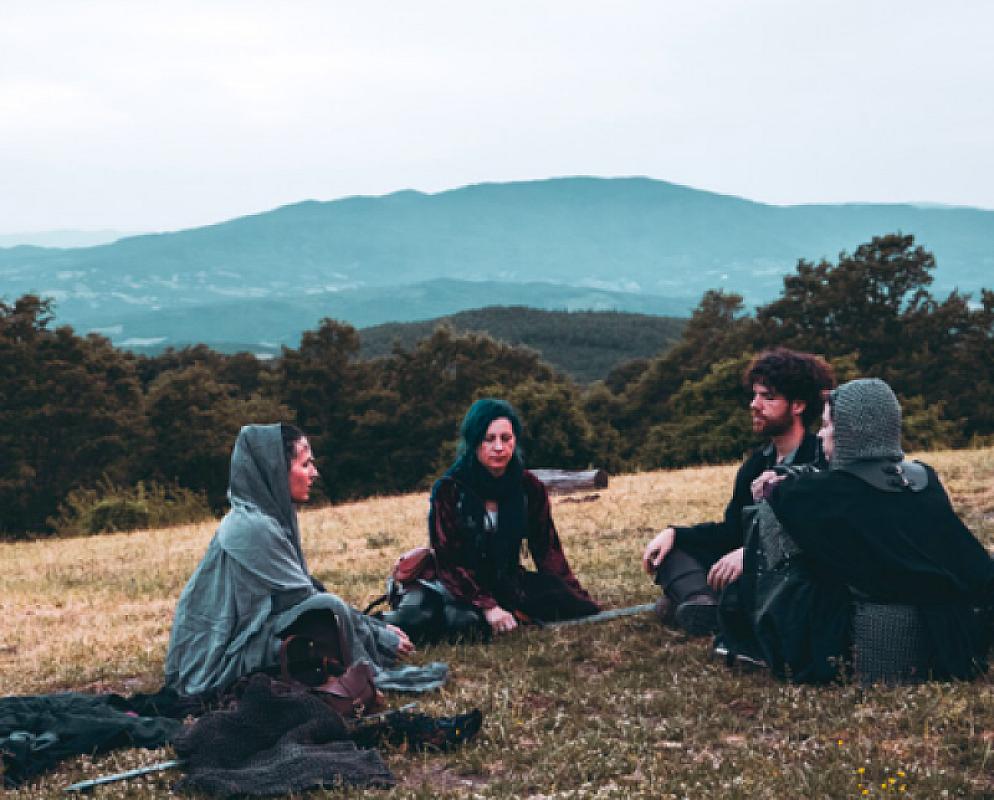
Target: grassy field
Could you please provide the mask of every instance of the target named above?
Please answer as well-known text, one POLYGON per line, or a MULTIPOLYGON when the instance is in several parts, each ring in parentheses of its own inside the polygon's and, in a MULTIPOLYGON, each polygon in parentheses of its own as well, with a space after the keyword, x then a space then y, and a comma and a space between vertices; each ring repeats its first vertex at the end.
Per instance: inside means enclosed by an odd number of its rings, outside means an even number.
MULTIPOLYGON (((994 797, 994 690, 991 677, 971 684, 933 684, 910 688, 800 687, 781 684, 764 675, 736 675, 710 659, 706 640, 689 640, 645 615, 595 625, 515 633, 489 646, 440 646, 417 654, 416 660, 448 660, 453 678, 444 690, 421 700, 422 710, 446 715, 478 706, 485 712, 484 731, 471 746, 450 755, 385 754, 401 785, 390 791, 348 792, 349 797, 529 797, 533 798, 684 797, 994 797)), ((63 690, 130 693, 158 689, 174 603, 213 533, 213 523, 81 539, 0 545, 0 695, 45 693, 63 690)), ((639 557, 645 541, 664 524, 718 518, 730 491, 734 466, 620 476, 598 495, 554 498, 554 514, 574 569, 591 592, 608 607, 652 601, 655 589, 640 570, 639 557)), ((381 591, 384 576, 398 553, 425 540, 426 496, 411 494, 305 512, 301 518, 310 569, 333 590, 360 607, 381 591)), ((994 545, 994 449, 930 454, 960 514, 988 547, 994 545)), ((56 797, 67 783, 167 759, 171 752, 132 750, 73 760, 10 798, 56 797)), ((165 774, 96 790, 99 796, 164 797, 176 775, 165 774)))

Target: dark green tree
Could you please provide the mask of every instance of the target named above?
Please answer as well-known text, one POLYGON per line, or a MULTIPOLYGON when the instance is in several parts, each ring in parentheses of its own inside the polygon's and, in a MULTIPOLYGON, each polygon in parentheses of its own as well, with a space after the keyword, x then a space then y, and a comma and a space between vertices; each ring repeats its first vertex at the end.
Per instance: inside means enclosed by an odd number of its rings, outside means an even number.
POLYGON ((156 445, 152 474, 165 482, 175 481, 182 486, 205 492, 213 508, 222 508, 228 486, 231 448, 242 425, 254 423, 293 422, 293 412, 273 399, 257 394, 242 396, 235 385, 221 383, 207 366, 199 364, 161 373, 149 388, 147 403, 148 419, 155 436, 156 445))
POLYGON ((934 255, 915 244, 912 235, 888 234, 859 246, 853 254, 841 253, 837 265, 826 261, 816 264, 800 260, 795 273, 784 278, 784 288, 780 298, 756 310, 763 345, 778 344, 829 356, 858 351, 860 368, 866 373, 880 375, 884 367, 909 344, 914 331, 914 322, 934 312, 934 302, 927 288, 933 281, 934 255))
POLYGON ((132 360, 113 348, 106 339, 94 335, 78 337, 68 325, 51 330, 52 302, 27 294, 11 304, 0 303, 0 530, 10 533, 42 531, 61 500, 71 489, 94 485, 102 476, 125 483, 143 462, 149 440, 142 395, 132 360))
POLYGON ((540 382, 555 380, 555 373, 530 349, 503 344, 479 334, 458 335, 444 325, 410 350, 397 349, 391 357, 374 362, 376 373, 368 383, 359 399, 354 417, 355 434, 350 444, 364 459, 350 474, 349 491, 356 492, 361 487, 374 487, 378 491, 402 491, 429 484, 452 455, 460 421, 471 403, 485 387, 504 396, 516 386, 530 379, 540 382))
POLYGON ((619 433, 623 443, 622 458, 632 459, 650 427, 666 418, 668 400, 688 381, 695 381, 707 375, 711 365, 719 361, 736 358, 751 350, 756 328, 755 320, 746 314, 741 296, 720 291, 707 291, 688 322, 678 343, 649 361, 646 368, 637 379, 629 380, 616 407, 616 415, 608 421, 619 433))
POLYGON ((579 392, 575 385, 565 380, 553 381, 539 381, 531 379, 517 385, 503 395, 519 412, 525 428, 522 445, 525 449, 526 464, 537 467, 584 469, 592 465, 597 457, 597 443, 594 429, 584 411, 579 392))
POLYGON ((196 344, 177 349, 170 347, 155 356, 137 356, 137 371, 146 390, 156 378, 163 373, 197 365, 203 366, 210 370, 221 382, 235 385, 243 395, 247 396, 264 388, 264 383, 273 370, 251 353, 241 352, 230 355, 218 352, 203 344, 196 344))
POLYGON ((663 410, 663 420, 650 427, 637 452, 636 463, 643 469, 672 468, 704 463, 721 463, 738 460, 755 441, 748 410, 747 395, 742 386, 742 376, 751 356, 745 355, 738 358, 725 360, 712 365, 707 375, 697 380, 687 382, 667 401, 663 410))
POLYGON ((914 243, 912 235, 888 234, 858 247, 852 255, 841 253, 838 264, 799 262, 796 275, 785 277, 782 297, 756 310, 761 343, 786 345, 835 357, 853 352, 860 375, 886 379, 900 397, 924 404, 922 408, 941 407, 943 418, 956 425, 934 427, 928 438, 935 445, 941 432, 945 446, 965 442, 971 435, 994 430, 994 409, 990 400, 994 382, 994 303, 988 290, 982 290, 980 304, 973 304, 968 296, 955 291, 940 301, 928 291, 936 265, 934 255, 914 243))
MULTIPOLYGON (((368 455, 355 448, 353 416, 356 410, 356 398, 367 381, 365 366, 357 361, 359 338, 353 327, 325 317, 317 330, 303 332, 298 349, 284 348, 275 388, 283 402, 294 412, 301 428, 308 434, 321 474, 321 481, 327 496, 334 499, 348 497, 357 487, 356 470, 360 471, 368 455)), ((371 485, 366 491, 376 491, 371 485)))

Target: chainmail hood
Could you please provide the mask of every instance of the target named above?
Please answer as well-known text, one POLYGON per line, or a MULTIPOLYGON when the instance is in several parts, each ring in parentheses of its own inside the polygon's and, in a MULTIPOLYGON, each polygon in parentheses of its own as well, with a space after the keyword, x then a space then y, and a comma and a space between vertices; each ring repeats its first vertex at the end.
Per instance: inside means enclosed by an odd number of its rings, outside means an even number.
POLYGON ((905 457, 901 447, 901 410, 895 395, 886 382, 876 378, 851 380, 832 391, 829 398, 834 434, 834 448, 830 461, 830 469, 840 469, 857 462, 882 459, 900 462, 905 457))

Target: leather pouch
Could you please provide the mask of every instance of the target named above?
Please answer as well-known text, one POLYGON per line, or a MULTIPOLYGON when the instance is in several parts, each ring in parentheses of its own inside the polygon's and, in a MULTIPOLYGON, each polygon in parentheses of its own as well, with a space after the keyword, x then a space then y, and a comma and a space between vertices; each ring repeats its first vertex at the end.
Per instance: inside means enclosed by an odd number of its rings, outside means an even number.
POLYGON ((384 696, 375 686, 373 679, 373 671, 368 663, 361 662, 352 665, 340 676, 328 678, 323 684, 311 688, 311 692, 318 697, 328 706, 346 718, 358 718, 380 710, 384 705, 384 696))
POLYGON ((434 552, 430 547, 419 546, 401 555, 394 564, 391 575, 394 581, 400 584, 406 584, 418 579, 433 580, 436 576, 436 568, 434 552))
POLYGON ((353 663, 349 644, 334 614, 329 611, 316 610, 303 613, 286 631, 280 650, 280 672, 283 682, 307 685, 309 691, 333 710, 347 718, 357 718, 376 711, 384 706, 384 697, 375 686, 373 670, 367 662, 353 663))

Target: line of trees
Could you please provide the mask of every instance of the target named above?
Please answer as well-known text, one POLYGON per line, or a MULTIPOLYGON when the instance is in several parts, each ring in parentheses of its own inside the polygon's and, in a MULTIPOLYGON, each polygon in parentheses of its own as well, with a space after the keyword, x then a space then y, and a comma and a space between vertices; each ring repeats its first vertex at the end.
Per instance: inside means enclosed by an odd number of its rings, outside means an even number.
POLYGON ((453 459, 458 420, 475 397, 504 396, 519 408, 526 423, 525 456, 531 465, 577 468, 595 465, 613 472, 735 460, 753 443, 740 377, 750 354, 777 344, 820 353, 831 359, 841 380, 865 374, 885 378, 904 403, 909 447, 932 448, 994 442, 994 292, 984 289, 976 301, 956 291, 940 301, 928 292, 936 260, 906 235, 879 236, 833 263, 800 261, 777 299, 748 313, 739 294, 707 291, 675 346, 653 357, 622 363, 605 380, 583 388, 542 361, 535 352, 476 334, 458 335, 443 327, 413 345, 372 360, 359 359, 359 337, 352 327, 327 318, 274 361, 260 361, 250 354, 223 355, 201 345, 146 358, 116 349, 104 338, 55 326, 51 302, 29 294, 0 307, 0 531, 6 537, 50 531, 61 502, 74 490, 157 481, 203 492, 214 509, 224 508, 229 452, 240 425, 251 422, 294 421, 309 433, 322 473, 324 495, 331 500, 425 488, 453 459))

